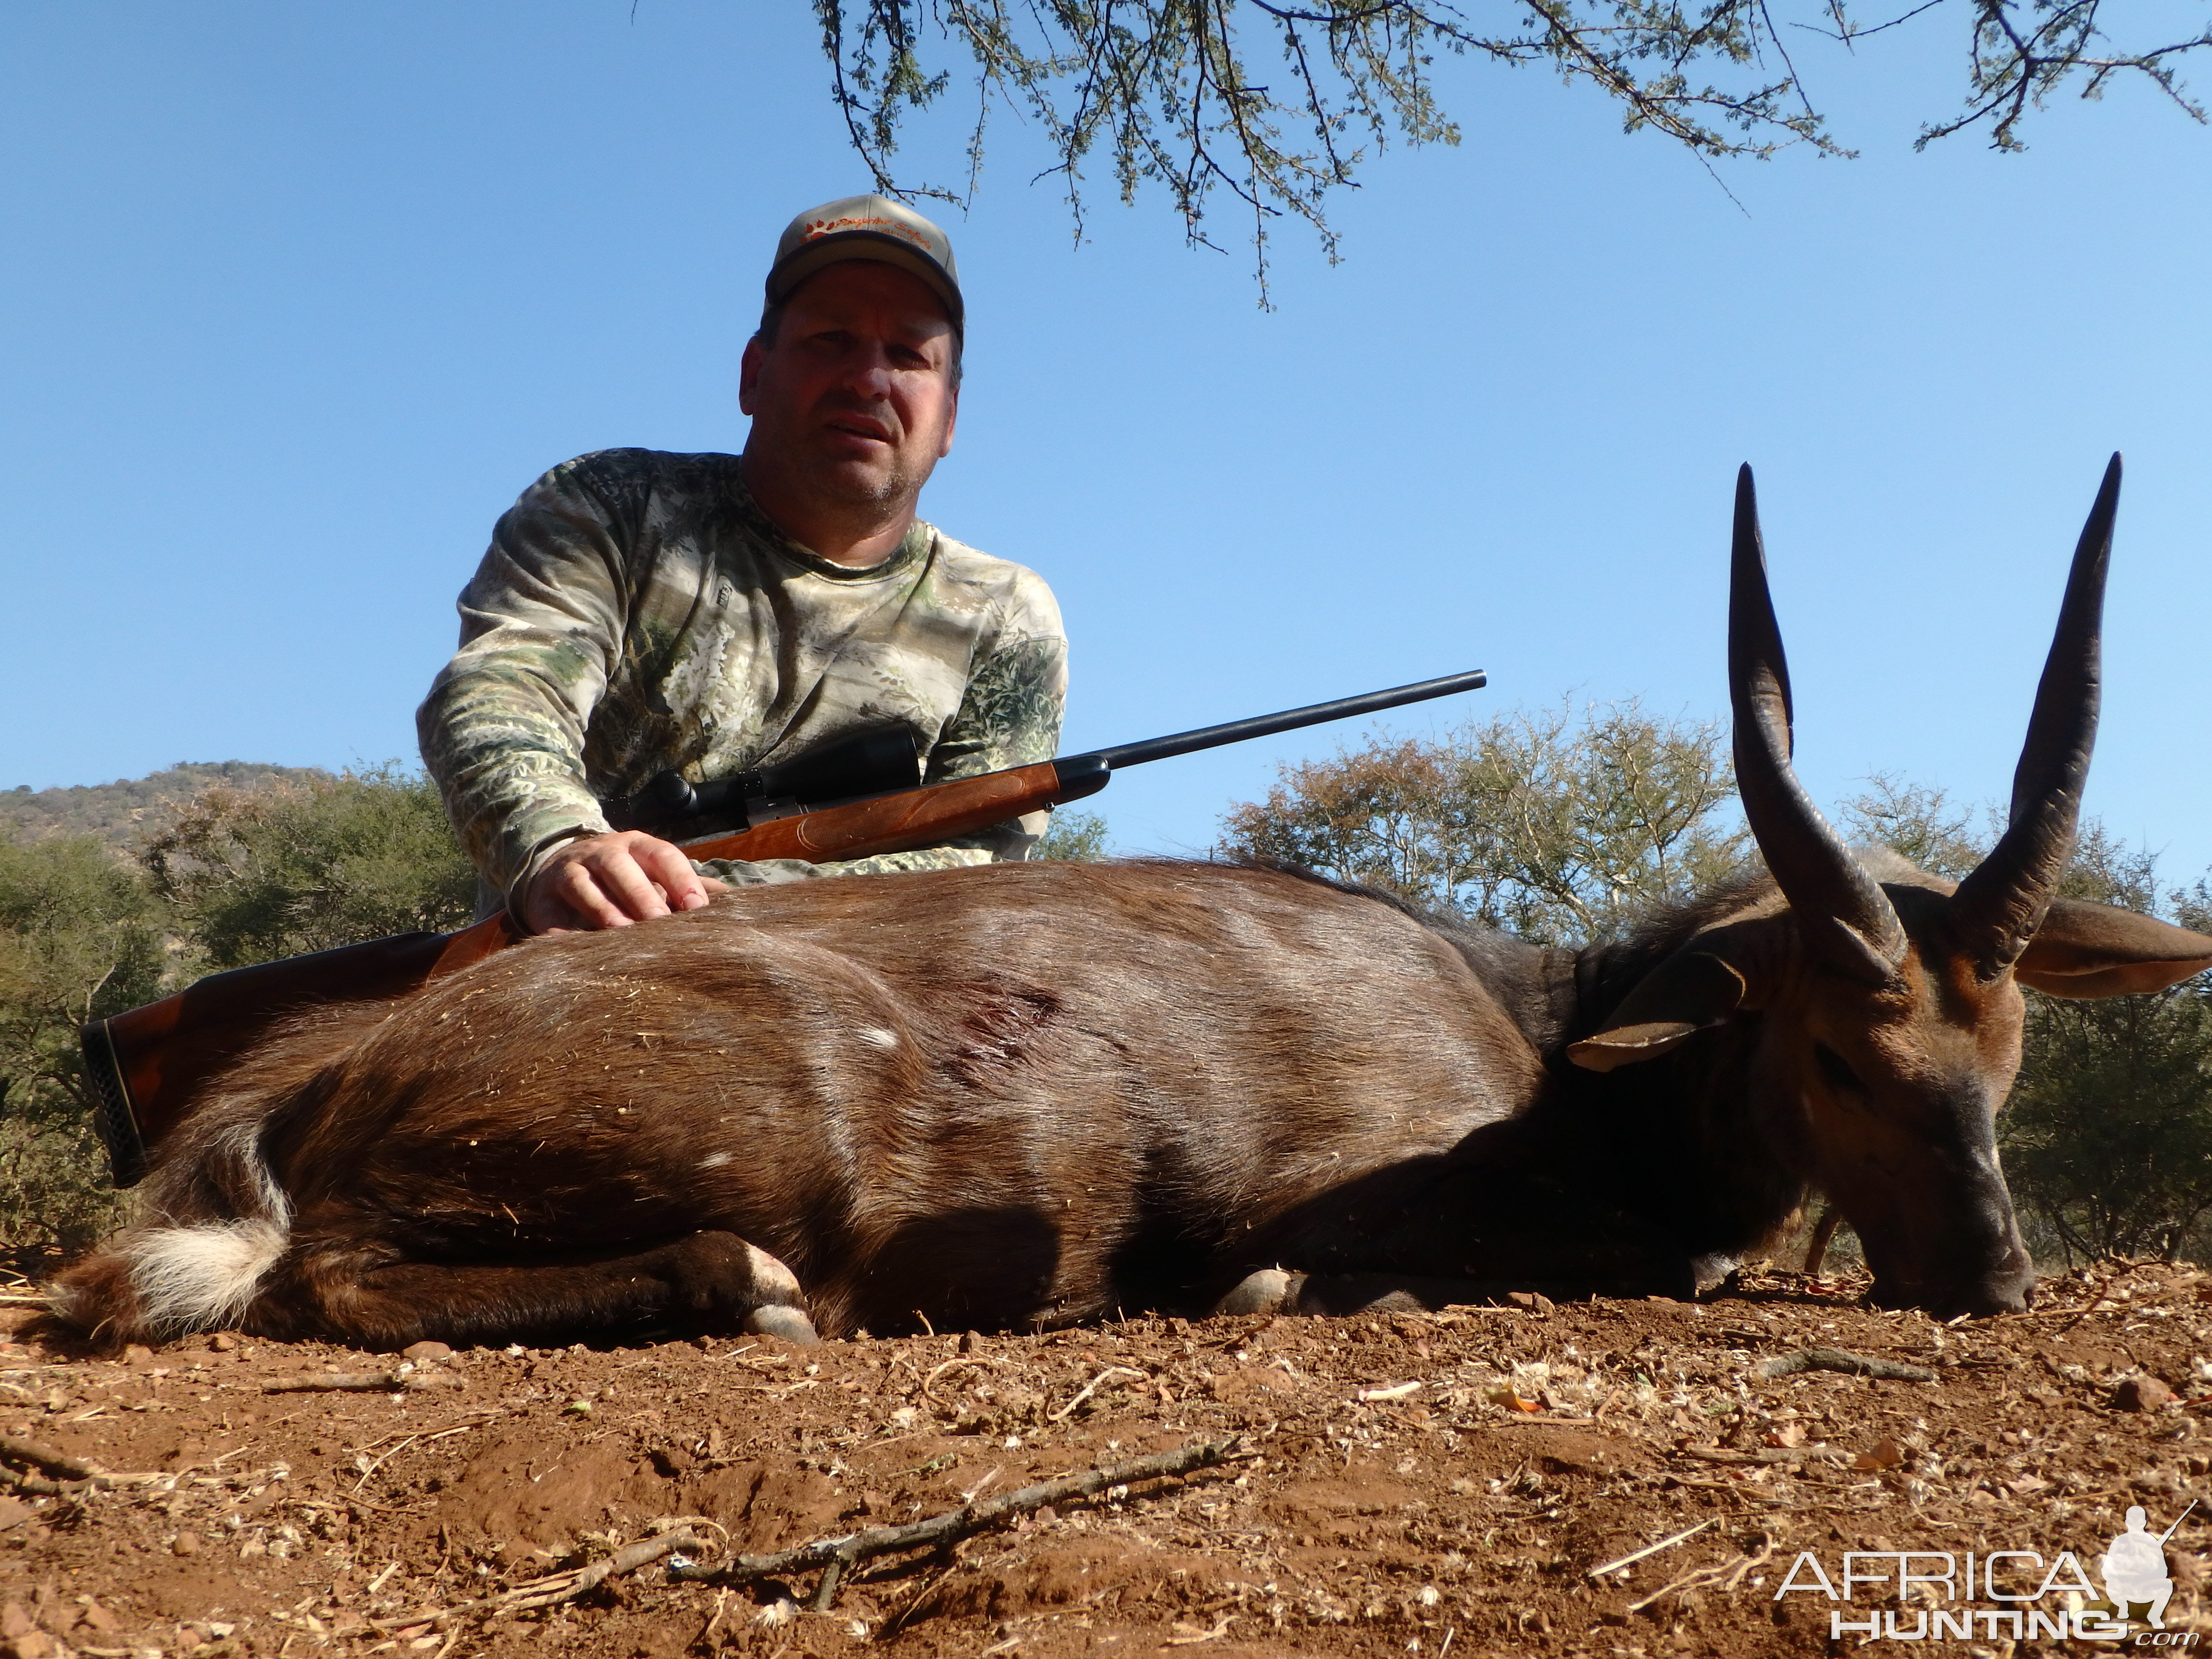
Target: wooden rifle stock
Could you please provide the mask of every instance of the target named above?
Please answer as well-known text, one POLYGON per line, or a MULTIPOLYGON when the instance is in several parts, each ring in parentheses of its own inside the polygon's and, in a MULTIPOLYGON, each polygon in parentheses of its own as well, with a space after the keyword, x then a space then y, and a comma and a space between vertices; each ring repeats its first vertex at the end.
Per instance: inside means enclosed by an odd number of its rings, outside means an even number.
MULTIPOLYGON (((190 1112, 205 1084, 244 1055, 282 1020, 311 1007, 398 999, 520 940, 520 930, 502 914, 450 934, 410 933, 216 974, 171 997, 84 1026, 81 1041, 95 1102, 95 1118, 118 1186, 131 1186, 145 1173, 149 1152, 190 1112)), ((884 794, 769 821, 738 833, 682 843, 694 860, 847 860, 922 848, 1097 792, 1118 768, 1480 688, 1486 677, 1473 672, 1069 757, 884 794)))
POLYGON ((773 820, 738 834, 685 843, 683 849, 695 860, 798 859, 815 863, 911 850, 968 834, 1102 788, 1109 775, 1102 766, 1087 788, 1078 761, 1049 762, 953 781, 773 820))

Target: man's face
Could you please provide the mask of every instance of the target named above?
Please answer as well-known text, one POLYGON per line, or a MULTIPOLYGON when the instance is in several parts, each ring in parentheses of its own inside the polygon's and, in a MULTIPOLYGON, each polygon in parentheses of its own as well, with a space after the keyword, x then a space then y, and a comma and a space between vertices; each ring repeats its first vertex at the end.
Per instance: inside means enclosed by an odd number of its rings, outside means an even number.
POLYGON ((892 265, 871 260, 845 260, 830 266, 805 281, 787 302, 773 345, 750 341, 743 357, 739 403, 753 422, 746 454, 769 465, 788 484, 830 506, 891 503, 915 495, 952 443, 958 398, 949 376, 956 344, 952 327, 941 301, 922 281, 892 265))

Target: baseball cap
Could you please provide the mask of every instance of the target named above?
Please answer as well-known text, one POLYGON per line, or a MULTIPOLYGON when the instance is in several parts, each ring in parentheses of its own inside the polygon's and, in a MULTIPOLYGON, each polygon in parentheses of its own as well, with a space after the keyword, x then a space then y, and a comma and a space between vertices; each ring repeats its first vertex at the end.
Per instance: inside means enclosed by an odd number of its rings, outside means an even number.
POLYGON ((945 303, 954 328, 964 331, 964 309, 950 240, 936 225, 904 204, 879 195, 865 195, 836 200, 799 215, 783 231, 765 284, 768 304, 781 304, 804 279, 834 263, 848 259, 876 259, 906 270, 929 286, 945 303))

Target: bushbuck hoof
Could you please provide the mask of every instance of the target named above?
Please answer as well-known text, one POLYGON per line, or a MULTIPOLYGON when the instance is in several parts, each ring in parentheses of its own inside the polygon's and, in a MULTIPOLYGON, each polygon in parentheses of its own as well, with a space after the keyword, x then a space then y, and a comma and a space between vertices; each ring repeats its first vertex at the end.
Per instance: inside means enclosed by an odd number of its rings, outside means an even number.
POLYGON ((1212 1309, 1214 1316, 1255 1315, 1279 1312, 1295 1304, 1305 1277, 1277 1267, 1255 1271, 1237 1285, 1212 1309))
POLYGON ((726 1331, 734 1322, 750 1334, 772 1335, 795 1343, 812 1345, 820 1340, 804 1307, 805 1297, 797 1277, 786 1264, 768 1252, 730 1233, 708 1230, 669 1247, 670 1278, 678 1307, 726 1331))
POLYGON ((748 1334, 773 1337, 797 1346, 817 1346, 821 1340, 811 1319, 801 1310, 786 1305, 769 1304, 756 1308, 746 1316, 743 1327, 748 1334))

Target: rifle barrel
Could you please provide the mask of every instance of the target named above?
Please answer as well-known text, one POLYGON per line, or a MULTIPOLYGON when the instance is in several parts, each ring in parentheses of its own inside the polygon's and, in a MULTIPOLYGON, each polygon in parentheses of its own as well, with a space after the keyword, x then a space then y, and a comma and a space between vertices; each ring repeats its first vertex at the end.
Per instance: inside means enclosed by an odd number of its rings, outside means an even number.
POLYGON ((1103 750, 1079 758, 1099 760, 1110 770, 1325 722, 1375 713, 1414 702, 1482 688, 1486 684, 1486 672, 1477 670, 1272 714, 1260 716, 1103 750))
POLYGON ((2161 1536, 2160 1540, 2161 1545, 2170 1541, 2187 1516, 2197 1505, 2197 1500, 2192 1498, 2189 1504, 2161 1536))

